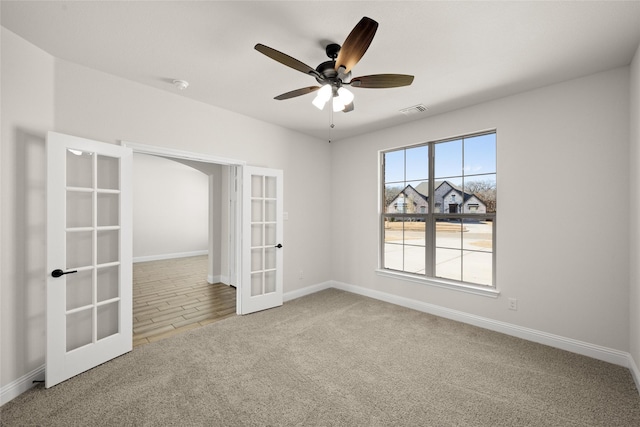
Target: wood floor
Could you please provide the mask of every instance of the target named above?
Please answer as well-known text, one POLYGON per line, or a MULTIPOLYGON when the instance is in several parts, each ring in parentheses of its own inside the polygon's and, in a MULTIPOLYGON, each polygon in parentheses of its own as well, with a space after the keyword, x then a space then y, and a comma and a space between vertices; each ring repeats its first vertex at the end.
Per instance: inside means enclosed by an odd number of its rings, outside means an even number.
POLYGON ((184 331, 202 326, 235 315, 236 309, 236 288, 222 284, 208 284, 206 280, 207 274, 207 255, 193 257, 137 263, 133 264, 133 347, 160 340, 184 331))

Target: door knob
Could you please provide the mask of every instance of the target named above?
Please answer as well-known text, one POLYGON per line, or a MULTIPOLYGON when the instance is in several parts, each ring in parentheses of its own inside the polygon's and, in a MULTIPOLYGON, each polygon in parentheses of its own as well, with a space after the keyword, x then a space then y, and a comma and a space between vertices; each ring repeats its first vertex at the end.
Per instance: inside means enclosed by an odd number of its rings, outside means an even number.
POLYGON ((278 248, 282 248, 283 247, 282 244, 279 243, 279 244, 274 247, 278 248))
POLYGON ((56 278, 66 274, 76 273, 78 271, 76 270, 70 271, 64 272, 64 271, 60 269, 56 269, 51 272, 51 275, 56 278))

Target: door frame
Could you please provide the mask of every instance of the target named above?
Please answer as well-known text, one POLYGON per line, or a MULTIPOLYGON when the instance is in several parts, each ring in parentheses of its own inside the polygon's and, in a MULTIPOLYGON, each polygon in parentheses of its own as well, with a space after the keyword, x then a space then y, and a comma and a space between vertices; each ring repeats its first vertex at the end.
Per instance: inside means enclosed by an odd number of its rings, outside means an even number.
POLYGON ((242 210, 238 199, 242 186, 242 167, 246 166, 246 161, 199 153, 126 141, 119 140, 121 146, 131 148, 134 153, 158 156, 169 159, 178 159, 229 166, 229 193, 230 203, 228 207, 229 211, 229 231, 231 235, 228 253, 228 259, 229 279, 236 288, 236 314, 240 314, 241 293, 241 278, 242 234, 240 229, 242 222, 242 210))

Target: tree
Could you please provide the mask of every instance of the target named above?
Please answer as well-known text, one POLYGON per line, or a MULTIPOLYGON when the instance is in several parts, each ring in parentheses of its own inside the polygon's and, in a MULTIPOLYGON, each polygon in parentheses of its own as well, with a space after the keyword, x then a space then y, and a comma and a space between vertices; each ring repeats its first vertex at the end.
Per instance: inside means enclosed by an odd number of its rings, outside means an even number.
POLYGON ((403 188, 399 186, 394 187, 390 187, 386 186, 385 189, 385 203, 384 205, 385 209, 388 207, 395 197, 397 197, 400 192, 401 192, 403 188))
POLYGON ((487 213, 495 213, 496 209, 496 182, 492 180, 479 180, 473 181, 465 182, 464 187, 465 192, 473 194, 486 204, 487 213))

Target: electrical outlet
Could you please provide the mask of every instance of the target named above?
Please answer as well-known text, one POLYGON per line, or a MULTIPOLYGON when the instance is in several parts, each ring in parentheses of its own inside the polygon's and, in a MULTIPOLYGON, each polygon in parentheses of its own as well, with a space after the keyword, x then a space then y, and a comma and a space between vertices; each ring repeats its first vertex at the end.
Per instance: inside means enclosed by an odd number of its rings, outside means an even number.
POLYGON ((304 274, 303 270, 300 270, 299 273, 299 279, 303 279, 304 278, 304 274))
POLYGON ((508 306, 509 310, 512 310, 517 311, 517 299, 515 298, 509 298, 508 301, 508 306))

